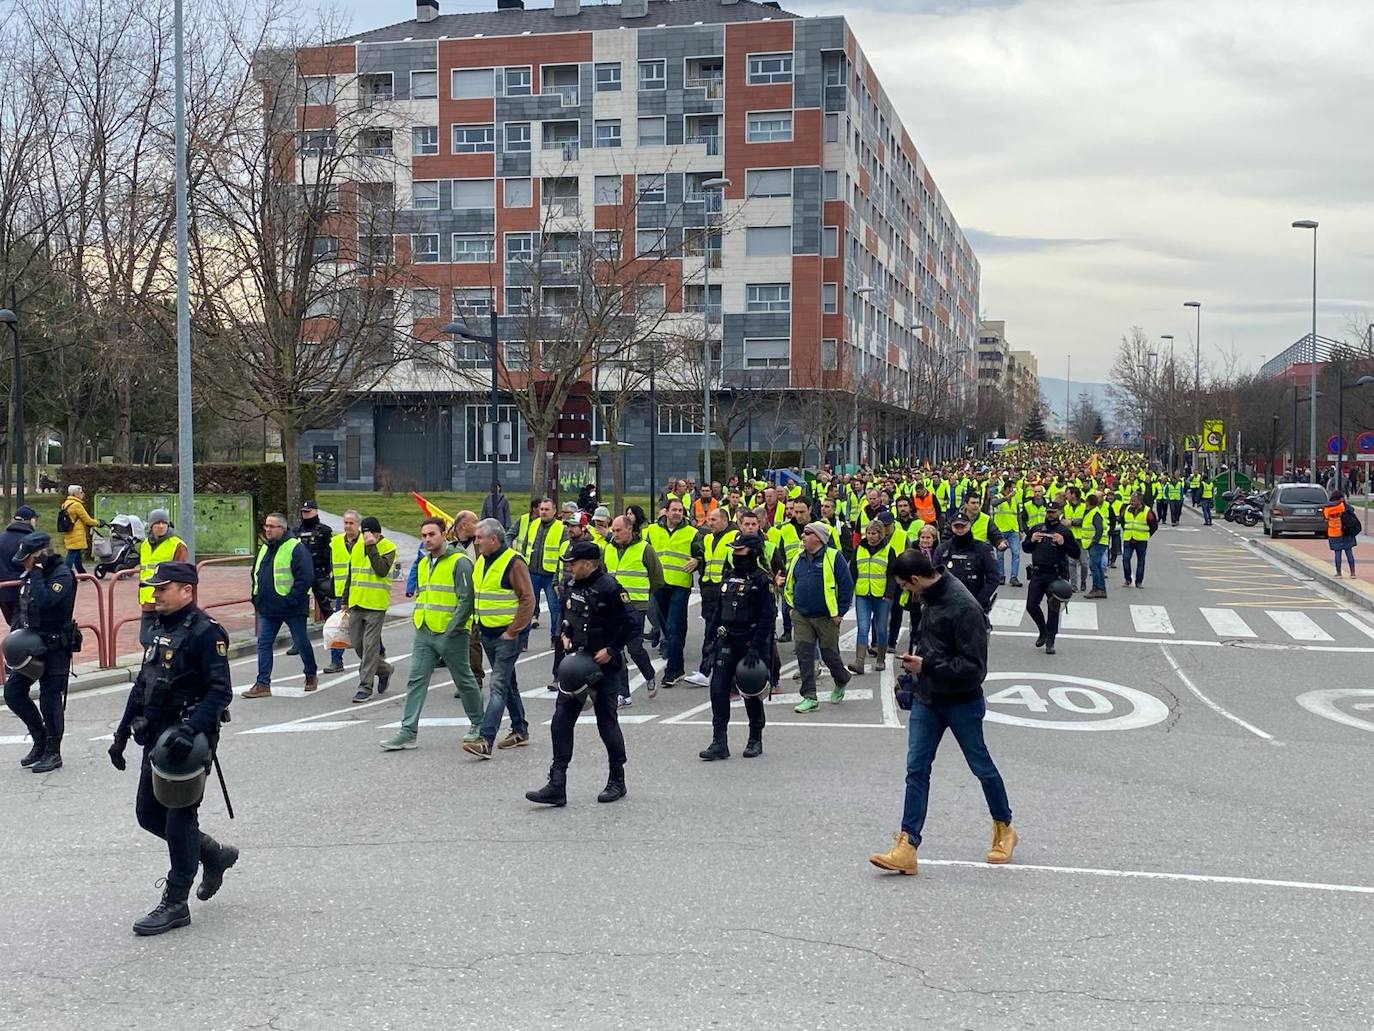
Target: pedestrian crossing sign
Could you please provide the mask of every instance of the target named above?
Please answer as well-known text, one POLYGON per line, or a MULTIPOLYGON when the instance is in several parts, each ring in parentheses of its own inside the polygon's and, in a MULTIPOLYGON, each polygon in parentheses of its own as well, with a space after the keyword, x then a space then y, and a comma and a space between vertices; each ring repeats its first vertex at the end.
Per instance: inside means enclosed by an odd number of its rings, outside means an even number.
POLYGON ((1208 420, 1203 422, 1203 443, 1202 450, 1208 452, 1217 452, 1224 451, 1226 447, 1223 422, 1219 420, 1208 420))

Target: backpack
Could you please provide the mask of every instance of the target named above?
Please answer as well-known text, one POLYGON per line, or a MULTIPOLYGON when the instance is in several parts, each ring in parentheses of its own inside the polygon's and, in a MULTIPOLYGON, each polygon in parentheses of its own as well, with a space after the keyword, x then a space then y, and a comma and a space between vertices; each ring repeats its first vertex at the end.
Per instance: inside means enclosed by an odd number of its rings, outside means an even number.
POLYGON ((1351 508, 1347 507, 1342 511, 1340 524, 1342 536, 1351 537, 1356 537, 1362 533, 1362 523, 1351 508))
POLYGON ((56 521, 56 528, 61 532, 66 533, 71 531, 75 528, 75 524, 71 516, 68 506, 64 504, 59 510, 56 521))

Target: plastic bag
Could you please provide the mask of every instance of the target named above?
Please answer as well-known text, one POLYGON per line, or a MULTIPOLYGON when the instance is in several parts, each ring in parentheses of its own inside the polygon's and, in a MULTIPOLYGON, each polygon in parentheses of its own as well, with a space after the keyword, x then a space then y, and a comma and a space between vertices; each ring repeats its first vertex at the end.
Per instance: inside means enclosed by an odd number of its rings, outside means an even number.
POLYGON ((325 647, 331 649, 350 649, 351 645, 347 614, 346 610, 339 610, 328 617, 325 622, 323 630, 323 639, 325 647))

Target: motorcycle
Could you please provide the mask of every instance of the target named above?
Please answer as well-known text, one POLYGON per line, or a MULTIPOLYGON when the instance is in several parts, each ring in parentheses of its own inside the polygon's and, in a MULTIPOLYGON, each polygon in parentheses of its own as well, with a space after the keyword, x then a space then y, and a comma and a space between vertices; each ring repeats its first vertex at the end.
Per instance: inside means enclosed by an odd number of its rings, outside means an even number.
POLYGON ((1263 508, 1267 498, 1267 491, 1254 491, 1243 493, 1238 492, 1227 492, 1228 505, 1224 514, 1224 519, 1249 527, 1256 525, 1261 521, 1263 508))

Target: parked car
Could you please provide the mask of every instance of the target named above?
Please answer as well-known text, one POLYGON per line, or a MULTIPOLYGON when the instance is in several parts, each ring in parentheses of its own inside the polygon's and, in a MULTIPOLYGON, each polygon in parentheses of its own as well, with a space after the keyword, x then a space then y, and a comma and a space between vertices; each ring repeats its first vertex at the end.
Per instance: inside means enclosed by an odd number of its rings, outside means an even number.
POLYGON ((1326 522, 1321 510, 1329 501, 1329 495, 1323 487, 1310 484, 1278 484, 1271 493, 1264 507, 1263 518, 1265 534, 1276 539, 1283 534, 1306 533, 1321 537, 1326 536, 1326 522))

